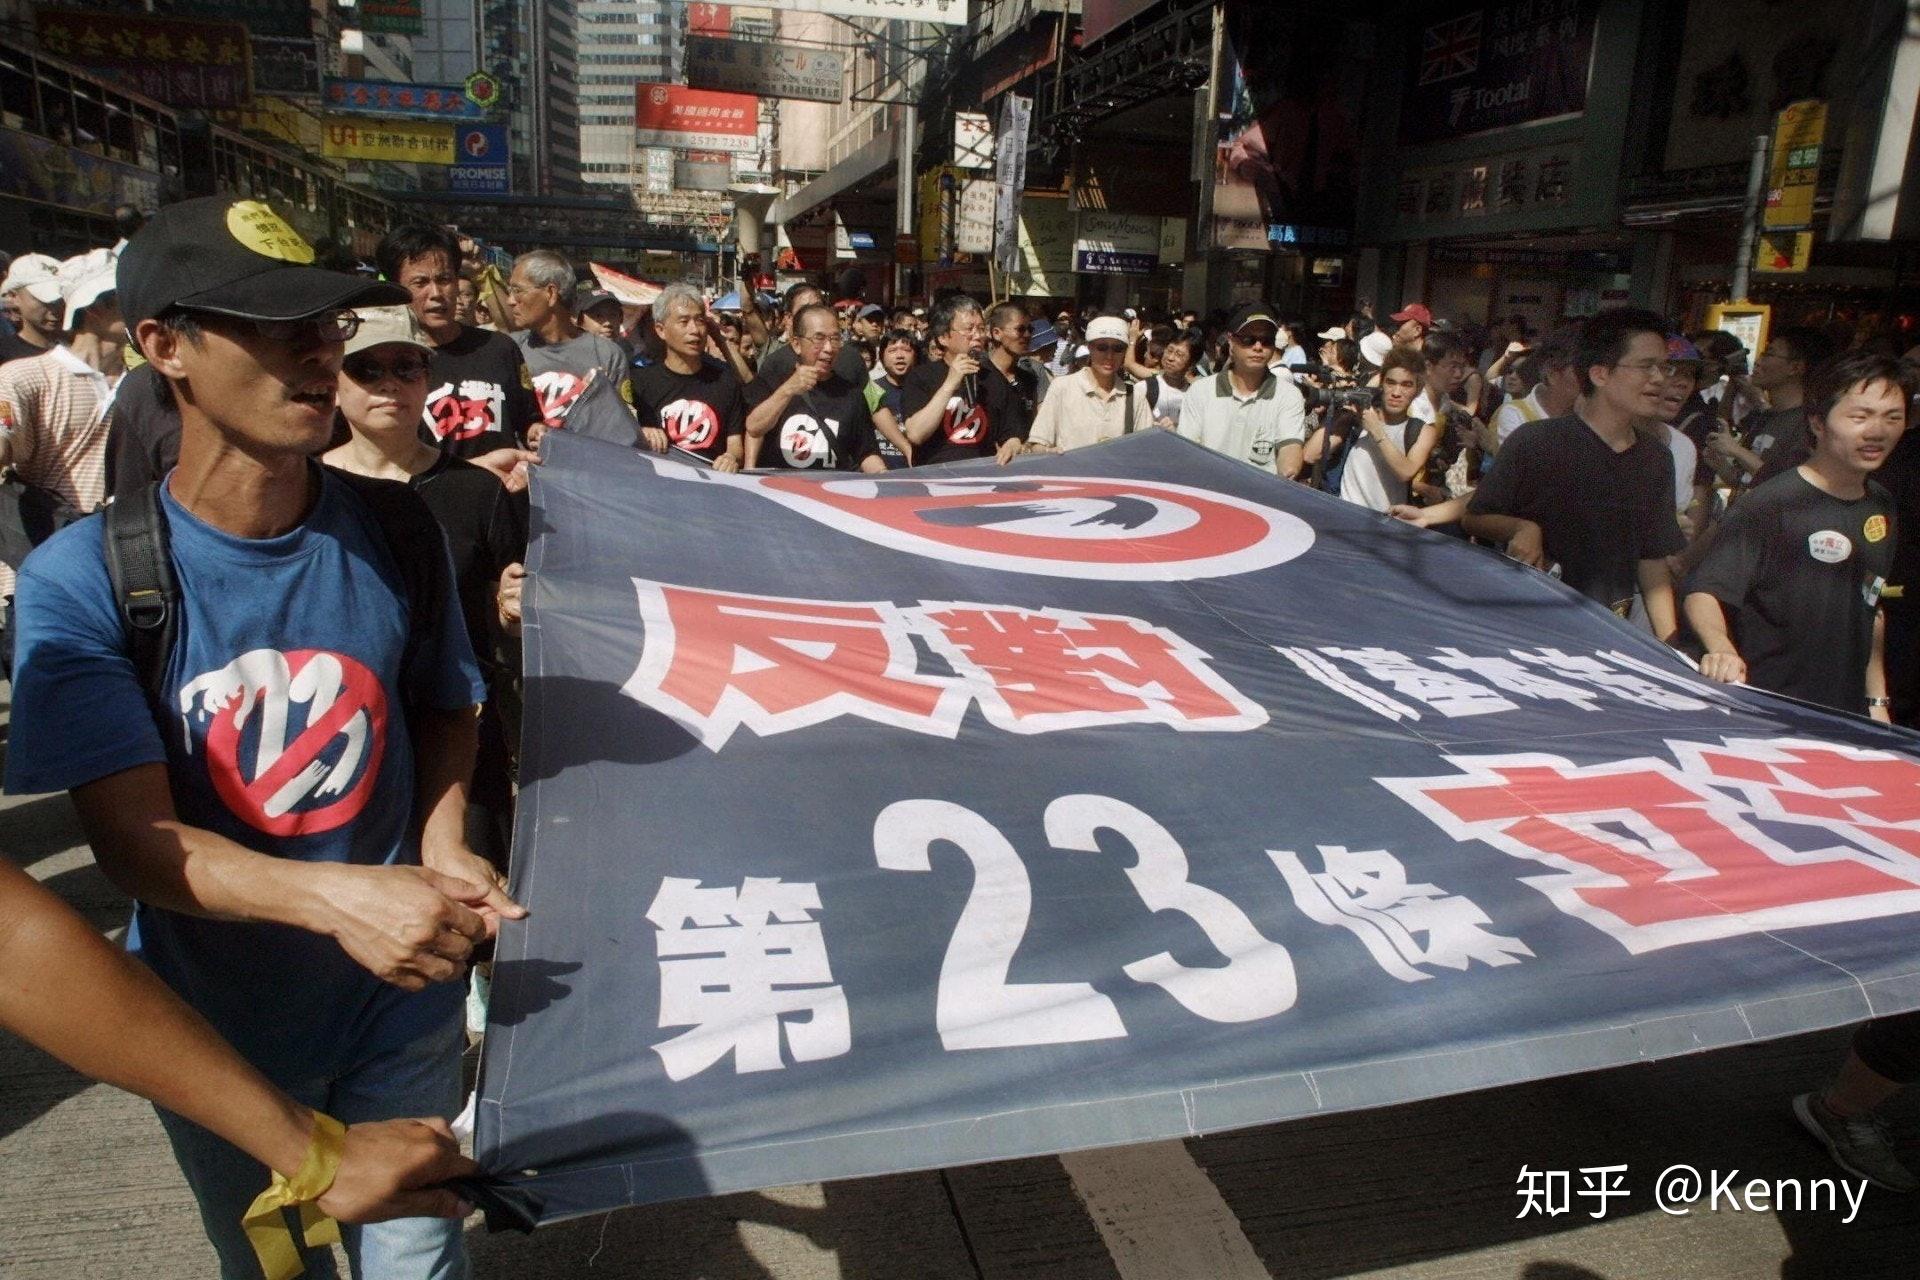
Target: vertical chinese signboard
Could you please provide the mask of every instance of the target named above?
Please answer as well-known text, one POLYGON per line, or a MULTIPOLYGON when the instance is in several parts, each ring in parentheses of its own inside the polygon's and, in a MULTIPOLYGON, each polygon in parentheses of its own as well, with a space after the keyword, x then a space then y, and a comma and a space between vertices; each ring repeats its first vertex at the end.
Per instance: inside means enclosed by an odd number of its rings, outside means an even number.
POLYGON ((1818 100, 1803 100, 1791 104, 1776 115, 1763 226, 1769 231, 1806 230, 1812 227, 1828 104, 1818 100))

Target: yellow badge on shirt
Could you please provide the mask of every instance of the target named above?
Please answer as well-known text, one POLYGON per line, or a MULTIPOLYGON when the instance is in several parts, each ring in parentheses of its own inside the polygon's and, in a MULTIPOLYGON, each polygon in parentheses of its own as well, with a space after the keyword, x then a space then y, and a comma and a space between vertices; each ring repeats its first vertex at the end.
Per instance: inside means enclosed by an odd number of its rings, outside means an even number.
POLYGON ((17 425, 17 416, 13 405, 8 401, 0 400, 0 433, 11 433, 17 425))
POLYGON ((523 363, 520 367, 519 372, 520 382, 523 388, 527 390, 532 390, 534 384, 532 375, 528 366, 523 363))
POLYGON ((297 264, 312 264, 315 259, 314 249, 299 234, 265 203, 254 200, 244 200, 233 203, 227 211, 226 224, 230 233, 242 246, 260 255, 297 264))
POLYGON ((634 404, 634 394, 630 379, 623 378, 619 385, 619 393, 624 403, 631 408, 634 404))
POLYGON ((1868 543, 1877 543, 1887 538, 1888 524, 1884 515, 1875 514, 1866 520, 1863 527, 1863 536, 1868 543))

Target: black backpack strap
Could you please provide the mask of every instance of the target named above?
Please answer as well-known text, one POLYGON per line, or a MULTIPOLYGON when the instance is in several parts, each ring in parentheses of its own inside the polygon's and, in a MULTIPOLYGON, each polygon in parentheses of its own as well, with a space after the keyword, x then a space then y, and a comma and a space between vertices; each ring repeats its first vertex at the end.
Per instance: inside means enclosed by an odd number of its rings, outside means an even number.
POLYGON ((106 564, 129 645, 129 655, 144 691, 156 707, 162 703, 167 664, 178 632, 180 593, 171 562, 168 529, 156 482, 118 498, 105 509, 103 524, 106 564))
POLYGON ((420 645, 442 623, 438 613, 442 601, 449 597, 450 570, 443 531, 430 509, 412 488, 403 482, 357 475, 328 466, 327 471, 359 495, 371 512, 401 573, 407 599, 409 622, 401 669, 403 681, 410 673, 420 645))
POLYGON ((1150 410, 1156 410, 1161 387, 1160 378, 1156 376, 1147 380, 1145 384, 1145 397, 1150 410))

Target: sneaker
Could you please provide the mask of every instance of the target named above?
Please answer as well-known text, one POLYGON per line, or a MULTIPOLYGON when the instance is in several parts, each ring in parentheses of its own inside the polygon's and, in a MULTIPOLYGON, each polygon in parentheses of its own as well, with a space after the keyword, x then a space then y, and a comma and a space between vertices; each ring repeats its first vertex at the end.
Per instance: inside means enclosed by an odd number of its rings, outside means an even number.
POLYGON ((1849 1118, 1836 1116, 1817 1100, 1812 1092, 1793 1098, 1792 1111, 1803 1127, 1823 1144, 1835 1163, 1848 1172, 1886 1190, 1909 1193, 1920 1189, 1920 1180, 1896 1156, 1890 1136, 1883 1120, 1871 1113, 1849 1118))

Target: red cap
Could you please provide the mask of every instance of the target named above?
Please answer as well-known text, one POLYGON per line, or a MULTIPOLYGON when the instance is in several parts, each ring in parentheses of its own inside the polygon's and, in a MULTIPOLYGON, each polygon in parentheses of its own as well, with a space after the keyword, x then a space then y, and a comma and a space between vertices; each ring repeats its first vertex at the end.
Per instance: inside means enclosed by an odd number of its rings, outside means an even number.
POLYGON ((1404 322, 1410 320, 1416 321, 1424 327, 1431 327, 1433 323, 1433 317, 1431 312, 1424 304, 1414 303, 1408 305, 1400 311, 1391 315, 1391 319, 1397 322, 1404 322))

